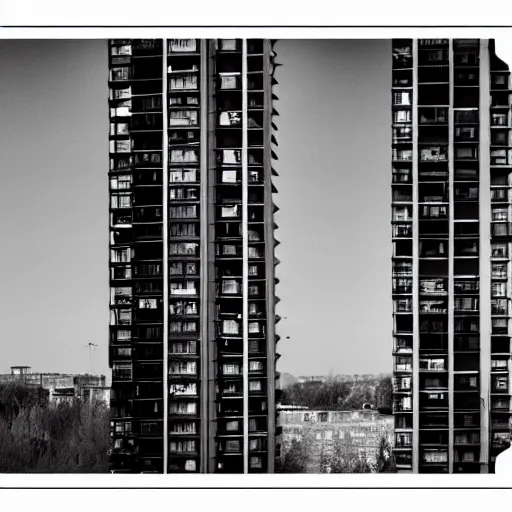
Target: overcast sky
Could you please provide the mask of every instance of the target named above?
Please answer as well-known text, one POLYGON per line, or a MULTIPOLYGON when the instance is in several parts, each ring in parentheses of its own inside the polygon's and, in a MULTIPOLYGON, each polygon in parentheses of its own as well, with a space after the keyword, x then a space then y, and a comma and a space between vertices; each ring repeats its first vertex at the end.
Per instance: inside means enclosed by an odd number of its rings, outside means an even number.
MULTIPOLYGON (((391 362, 390 127, 390 40, 342 41, 281 41, 276 45, 279 61, 277 96, 279 154, 276 202, 279 206, 277 238, 283 243, 277 248, 280 304, 277 311, 284 318, 277 328, 281 336, 279 370, 297 374, 391 372, 391 362)), ((89 341, 99 346, 92 356, 92 371, 108 374, 108 134, 107 41, 0 41, 0 46, 0 162, 2 177, 0 188, 1 249, 0 254, 0 305, 2 313, 2 341, 0 347, 0 372, 8 372, 10 365, 30 365, 34 371, 90 372, 89 341)), ((497 44, 499 56, 511 60, 510 46, 497 44)))

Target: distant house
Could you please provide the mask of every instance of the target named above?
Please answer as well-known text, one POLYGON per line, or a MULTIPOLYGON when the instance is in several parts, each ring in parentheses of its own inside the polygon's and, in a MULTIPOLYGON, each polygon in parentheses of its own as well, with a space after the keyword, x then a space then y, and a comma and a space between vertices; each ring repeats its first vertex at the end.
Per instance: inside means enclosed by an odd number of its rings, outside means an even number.
POLYGON ((360 457, 372 463, 376 461, 380 442, 383 437, 392 448, 394 444, 394 421, 392 415, 382 415, 378 411, 371 409, 352 411, 333 411, 307 410, 296 408, 286 408, 280 407, 280 423, 282 427, 282 440, 285 450, 294 440, 303 442, 310 453, 308 472, 313 473, 320 472, 319 466, 321 453, 328 453, 332 451, 336 442, 345 447, 350 446, 360 457))
POLYGON ((104 375, 77 374, 41 373, 32 373, 31 367, 25 366, 12 366, 10 374, 0 374, 0 383, 13 382, 17 382, 34 387, 40 387, 49 391, 49 399, 51 403, 57 404, 63 402, 70 401, 76 398, 91 401, 103 401, 108 407, 110 400, 110 388, 106 386, 106 379, 104 375))
POLYGON ((308 383, 324 383, 328 380, 327 376, 299 376, 297 380, 297 382, 301 384, 308 383))

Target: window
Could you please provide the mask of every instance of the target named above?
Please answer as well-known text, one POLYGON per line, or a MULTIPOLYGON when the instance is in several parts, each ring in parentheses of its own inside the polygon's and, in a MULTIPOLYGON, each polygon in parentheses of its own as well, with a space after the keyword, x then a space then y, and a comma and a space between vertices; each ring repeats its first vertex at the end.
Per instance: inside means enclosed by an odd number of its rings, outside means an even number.
POLYGON ((233 320, 224 320, 222 324, 222 332, 225 334, 239 334, 240 325, 237 321, 233 320))
POLYGON ((504 359, 495 359, 491 360, 491 368, 494 370, 507 370, 508 368, 508 360, 504 359))
POLYGON ((248 330, 249 334, 258 334, 262 332, 260 324, 257 322, 250 322, 248 326, 248 330))
POLYGON ((169 365, 169 375, 196 375, 197 366, 195 361, 172 361, 169 365))
POLYGON ((398 161, 412 161, 412 150, 406 149, 399 149, 393 148, 393 160, 398 161))
POLYGON ((426 450, 423 454, 423 458, 424 462, 431 463, 443 463, 448 461, 448 455, 446 451, 442 450, 426 450))
POLYGON ((419 363, 419 367, 421 370, 436 371, 441 371, 445 370, 445 360, 440 358, 429 358, 421 359, 420 357, 419 363))
POLYGON ((169 304, 169 311, 171 315, 197 315, 198 313, 197 303, 193 301, 186 302, 184 301, 180 301, 169 304))
POLYGON ((219 82, 220 89, 224 90, 231 89, 235 89, 240 88, 240 73, 237 72, 233 73, 219 73, 220 83, 219 82))
POLYGON ((194 126, 198 125, 198 110, 171 110, 170 115, 169 122, 170 126, 194 126))
POLYGON ((171 282, 169 286, 170 286, 170 295, 197 295, 196 284, 194 281, 186 281, 184 282, 171 282))
POLYGON ((491 244, 491 256, 495 258, 507 258, 508 256, 508 248, 507 244, 491 244))
POLYGON ((412 433, 397 433, 396 436, 396 446, 411 446, 412 444, 412 433))
POLYGON ((241 151, 239 150, 222 150, 219 154, 218 158, 219 158, 220 162, 224 164, 240 164, 241 162, 241 151))
POLYGON ((238 440, 226 440, 225 445, 225 451, 231 453, 240 451, 240 441, 238 440))
POLYGON ((249 390, 252 391, 262 391, 262 382, 258 380, 256 381, 250 381, 249 384, 249 390))
POLYGON ((196 233, 196 223, 172 223, 170 229, 170 237, 193 237, 197 236, 196 233))
POLYGON ((447 311, 446 302, 442 300, 423 300, 425 301, 420 301, 419 306, 419 310, 420 314, 423 313, 446 313, 447 311))
POLYGON ((448 116, 447 113, 447 109, 443 107, 431 107, 427 108, 422 108, 418 109, 419 115, 419 124, 426 124, 447 123, 448 116))
POLYGON ((226 422, 226 431, 237 431, 239 428, 239 421, 235 420, 234 421, 230 421, 226 422))
POLYGON ((120 195, 118 194, 113 194, 111 197, 111 207, 114 208, 130 208, 131 206, 131 195, 129 194, 120 195))
POLYGON ((139 299, 138 304, 139 309, 157 309, 158 304, 157 303, 157 299, 155 298, 145 298, 143 299, 139 299))
POLYGON ((409 183, 411 178, 411 170, 408 168, 400 168, 394 167, 393 170, 393 183, 409 183))
POLYGON ((397 386, 399 390, 409 390, 411 389, 411 385, 412 379, 411 377, 402 377, 398 379, 397 386))
POLYGON ((411 110, 395 110, 393 114, 393 120, 395 123, 399 123, 412 122, 412 119, 411 110))
POLYGON ((118 175, 110 178, 110 185, 112 190, 126 190, 131 188, 131 186, 132 180, 131 175, 118 175))
POLYGON ((183 441, 170 441, 169 448, 170 452, 196 452, 196 440, 185 440, 183 441))
POLYGON ((410 92, 406 92, 402 91, 400 92, 394 92, 393 95, 393 104, 396 105, 411 105, 411 96, 410 92))
POLYGON ((233 279, 224 279, 222 282, 222 293, 225 294, 236 294, 234 295, 241 293, 241 284, 237 281, 233 279))
POLYGON ((129 139, 125 140, 111 140, 110 143, 110 152, 113 153, 127 153, 131 152, 131 141, 132 140, 129 139))
POLYGON ((412 410, 412 397, 402 397, 399 401, 399 410, 405 411, 406 410, 412 410))
POLYGON ((222 369, 223 374, 230 375, 236 375, 241 374, 242 370, 241 366, 237 364, 233 363, 228 363, 230 364, 223 364, 222 369))
POLYGON ((111 47, 111 55, 114 56, 120 56, 131 55, 131 44, 124 44, 126 45, 112 46, 111 47))
POLYGON ((447 148, 443 146, 444 147, 438 146, 433 147, 420 148, 420 160, 423 161, 435 162, 440 161, 447 161, 447 148))
POLYGON ((113 81, 124 80, 128 80, 130 77, 130 68, 128 67, 118 67, 114 68, 111 68, 110 73, 110 79, 113 81))
POLYGON ((185 396, 190 395, 197 395, 197 387, 196 383, 189 383, 187 384, 170 384, 169 389, 171 395, 185 396))
POLYGON ((171 76, 169 82, 171 91, 176 90, 197 90, 198 86, 198 75, 189 71, 188 72, 184 71, 180 72, 178 70, 177 75, 171 76))
POLYGON ((492 278, 507 278, 508 273, 507 272, 507 265, 505 264, 499 264, 493 263, 492 266, 492 278))
POLYGON ((195 472, 196 470, 196 461, 194 460, 187 460, 185 463, 185 471, 195 472))
POLYGON ((222 51, 236 51, 237 49, 237 40, 235 39, 220 39, 217 43, 218 48, 222 51))
MULTIPOLYGON (((199 248, 199 245, 196 243, 170 243, 169 246, 169 252, 170 256, 197 256, 199 248)), ((190 267, 187 266, 186 269, 190 267)), ((183 272, 179 272, 180 274, 183 272)), ((195 233, 195 227, 194 230, 195 233)))
POLYGON ((173 424, 171 432, 174 433, 196 434, 196 424, 193 422, 179 422, 181 423, 177 423, 173 424))
POLYGON ((477 137, 477 132, 475 127, 456 127, 455 130, 455 138, 458 140, 473 140, 477 137))
POLYGON ((198 155, 197 150, 193 149, 171 149, 170 154, 170 163, 183 163, 198 162, 198 155))
POLYGON ((408 207, 393 207, 393 220, 396 221, 404 221, 411 220, 412 218, 412 212, 410 208, 408 207))
POLYGON ((181 169, 179 170, 172 170, 170 173, 170 182, 197 182, 197 169, 181 169))
POLYGON ((185 415, 192 414, 196 414, 196 402, 174 402, 170 404, 170 414, 185 415))
POLYGON ((114 363, 112 368, 113 376, 113 380, 131 380, 133 371, 131 363, 114 363))
POLYGON ((478 123, 478 110, 473 110, 454 110, 454 118, 455 124, 474 124, 478 123))
POLYGON ((261 361, 254 361, 254 360, 249 362, 249 371, 255 371, 253 372, 263 371, 264 367, 263 366, 263 362, 261 361))
POLYGON ((251 457, 250 460, 250 467, 253 469, 261 469, 262 467, 262 458, 260 457, 251 457))
POLYGON ((498 391, 506 391, 508 388, 508 377, 504 376, 494 376, 493 379, 493 388, 498 391))
POLYGON ((479 300, 476 298, 471 298, 466 297, 462 298, 455 298, 455 311, 477 311, 479 308, 479 300))
POLYGON ((478 157, 478 148, 476 147, 457 147, 455 150, 455 158, 458 159, 477 159, 478 157))
POLYGON ((132 313, 131 309, 117 309, 115 310, 111 310, 110 315, 111 313, 111 325, 130 325, 132 322, 132 313))
POLYGON ((193 52, 197 52, 196 39, 172 39, 169 43, 169 51, 173 53, 193 52))
POLYGON ((186 341, 180 342, 172 343, 171 348, 171 353, 176 354, 197 354, 197 348, 196 341, 186 341))
POLYGON ((197 205, 186 205, 184 206, 170 207, 169 212, 170 218, 197 218, 197 205))
POLYGON ((505 297, 507 293, 507 289, 506 282, 492 282, 491 289, 491 296, 495 297, 497 296, 501 296, 505 297))
POLYGON ((508 124, 508 116, 507 114, 497 113, 492 113, 491 116, 491 121, 493 126, 507 126, 508 124))
POLYGON ((227 111, 225 112, 221 112, 219 116, 219 126, 237 126, 241 125, 241 112, 235 111, 227 111))

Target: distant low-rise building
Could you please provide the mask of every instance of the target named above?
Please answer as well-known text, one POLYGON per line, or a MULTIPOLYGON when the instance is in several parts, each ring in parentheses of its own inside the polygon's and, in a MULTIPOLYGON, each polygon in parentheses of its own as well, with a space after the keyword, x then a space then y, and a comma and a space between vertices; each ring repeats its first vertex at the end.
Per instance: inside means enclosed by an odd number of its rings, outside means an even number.
POLYGON ((345 449, 349 449, 358 454, 361 459, 365 459, 371 463, 375 462, 382 437, 393 447, 394 439, 394 424, 392 415, 384 415, 375 410, 369 409, 353 411, 328 411, 291 409, 281 409, 280 416, 282 428, 282 437, 285 450, 290 447, 293 440, 300 441, 305 444, 310 455, 308 463, 308 473, 320 472, 320 458, 322 453, 331 454, 336 444, 345 449))
POLYGON ((297 380, 297 382, 301 384, 308 383, 325 383, 327 380, 327 376, 299 376, 297 380))
POLYGON ((39 387, 49 391, 49 401, 56 404, 78 398, 91 401, 101 401, 108 405, 110 400, 110 389, 106 384, 106 379, 104 375, 77 374, 43 373, 33 373, 30 366, 12 366, 10 374, 0 374, 0 383, 13 382, 21 382, 28 386, 39 387))

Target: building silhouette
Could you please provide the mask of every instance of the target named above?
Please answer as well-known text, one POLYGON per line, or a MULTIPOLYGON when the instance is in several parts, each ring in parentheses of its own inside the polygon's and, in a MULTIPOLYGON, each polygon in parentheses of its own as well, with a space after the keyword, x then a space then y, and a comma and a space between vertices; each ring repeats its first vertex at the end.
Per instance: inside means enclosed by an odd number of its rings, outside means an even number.
POLYGON ((110 135, 110 363, 112 370, 112 472, 170 472, 272 473, 279 448, 276 408, 277 393, 275 314, 275 231, 272 176, 275 140, 273 80, 274 54, 270 40, 246 40, 150 39, 109 41, 110 135))
POLYGON ((392 160, 392 271, 393 275, 395 455, 398 469, 420 473, 492 473, 496 456, 508 445, 510 438, 510 244, 511 128, 509 67, 496 55, 493 40, 463 39, 398 39, 392 41, 392 160))

